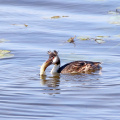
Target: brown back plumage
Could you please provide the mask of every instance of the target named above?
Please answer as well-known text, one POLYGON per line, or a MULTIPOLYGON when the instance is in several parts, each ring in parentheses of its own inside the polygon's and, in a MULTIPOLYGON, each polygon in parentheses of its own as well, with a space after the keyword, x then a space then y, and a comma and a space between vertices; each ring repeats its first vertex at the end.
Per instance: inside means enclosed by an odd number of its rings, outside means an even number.
POLYGON ((65 73, 63 74, 68 73, 84 73, 93 72, 102 68, 100 66, 99 64, 102 64, 100 62, 96 62, 86 61, 75 61, 70 63, 63 65, 65 66, 60 67, 59 71, 57 72, 61 73, 65 73))

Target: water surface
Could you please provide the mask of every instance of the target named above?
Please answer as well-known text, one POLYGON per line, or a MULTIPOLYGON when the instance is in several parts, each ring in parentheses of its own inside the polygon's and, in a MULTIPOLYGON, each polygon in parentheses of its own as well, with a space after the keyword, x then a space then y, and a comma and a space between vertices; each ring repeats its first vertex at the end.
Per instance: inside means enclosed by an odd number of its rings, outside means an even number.
POLYGON ((49 1, 45 0, 36 0, 32 1, 22 0, 18 1, 12 0, 0 1, 0 38, 6 40, 1 42, 0 43, 0 50, 6 50, 11 51, 12 56, 5 57, 0 60, 1 69, 0 70, 0 116, 1 120, 25 120, 29 119, 59 120, 63 119, 76 120, 82 119, 83 120, 119 120, 120 116, 120 78, 120 40, 119 34, 120 25, 120 20, 119 13, 115 13, 116 9, 120 6, 119 0, 73 0, 66 1, 54 0, 49 1), (43 78, 40 78, 39 73, 40 65, 48 59, 47 50, 57 50, 61 59, 61 64, 64 65, 65 63, 77 60, 89 60, 102 62, 102 69, 101 73, 76 75, 61 75, 58 77, 54 77, 49 73, 53 66, 48 67, 46 71, 47 76, 43 78), (67 39, 76 35, 75 42, 76 46, 71 43, 66 43, 67 39), (103 36, 104 43, 99 44, 95 40, 96 36, 103 36), (76 39, 81 36, 83 37, 88 36, 95 39, 85 40, 76 39), (55 16, 59 16, 57 19, 51 19, 55 16), (115 14, 108 14, 111 10, 115 14))

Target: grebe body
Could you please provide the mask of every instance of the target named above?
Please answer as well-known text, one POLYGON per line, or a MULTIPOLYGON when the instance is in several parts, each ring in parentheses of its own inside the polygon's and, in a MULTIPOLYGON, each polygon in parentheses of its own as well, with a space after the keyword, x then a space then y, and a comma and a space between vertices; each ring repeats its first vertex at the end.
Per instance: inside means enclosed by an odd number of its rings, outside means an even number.
POLYGON ((100 62, 84 61, 76 61, 68 63, 60 67, 60 59, 58 55, 58 52, 54 50, 53 52, 49 51, 48 50, 49 58, 42 66, 43 66, 43 67, 40 72, 41 76, 43 72, 44 73, 45 70, 49 65, 54 64, 54 66, 52 70, 51 69, 51 74, 61 73, 64 74, 72 73, 70 74, 75 73, 89 73, 97 71, 95 70, 100 70, 101 68, 100 64, 101 64, 100 62))

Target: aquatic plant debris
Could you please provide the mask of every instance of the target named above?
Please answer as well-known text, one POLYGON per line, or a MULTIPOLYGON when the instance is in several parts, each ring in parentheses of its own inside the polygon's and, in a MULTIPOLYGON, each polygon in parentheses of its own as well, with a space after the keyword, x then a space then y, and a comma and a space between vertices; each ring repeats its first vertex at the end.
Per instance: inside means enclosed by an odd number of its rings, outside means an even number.
POLYGON ((110 23, 108 24, 111 24, 120 25, 120 7, 118 7, 118 9, 117 7, 115 11, 110 11, 107 13, 113 15, 111 16, 110 17, 110 18, 108 22, 110 23))
POLYGON ((76 42, 74 40, 76 36, 73 37, 69 38, 67 41, 67 42, 72 43, 76 42))
POLYGON ((0 54, 4 54, 9 53, 11 52, 7 50, 0 50, 0 54))
POLYGON ((90 37, 88 36, 80 36, 78 37, 77 38, 77 39, 84 40, 90 40, 90 37))
POLYGON ((0 38, 0 43, 8 41, 9 40, 7 40, 3 38, 1 40, 0 38))
POLYGON ((112 22, 108 22, 111 24, 120 25, 120 21, 114 21, 112 22))
POLYGON ((115 15, 120 14, 120 7, 118 7, 118 9, 117 7, 115 11, 109 11, 108 14, 112 14, 115 15))
POLYGON ((64 17, 70 17, 68 16, 61 16, 64 17))
POLYGON ((4 50, 0 50, 0 59, 5 58, 9 58, 14 56, 14 55, 9 53, 12 51, 4 50))
POLYGON ((75 47, 75 43, 74 38, 75 40, 76 34, 75 36, 68 39, 67 42, 72 43, 74 44, 74 48, 75 47))
POLYGON ((116 16, 111 16, 109 20, 110 25, 111 24, 120 25, 120 15, 114 15, 116 16))
POLYGON ((60 18, 60 16, 52 16, 51 19, 56 19, 60 18))
POLYGON ((120 37, 120 34, 116 35, 113 36, 115 37, 120 37))
POLYGON ((98 43, 101 44, 105 42, 105 40, 103 39, 111 37, 109 36, 96 36, 94 40, 98 43))
POLYGON ((100 44, 104 43, 105 41, 102 39, 95 39, 96 42, 100 44))
POLYGON ((70 17, 68 16, 52 16, 51 19, 58 19, 64 17, 70 17))
POLYGON ((93 38, 94 37, 86 36, 80 36, 76 38, 84 41, 85 40, 93 40, 99 44, 101 44, 105 42, 105 40, 104 39, 109 37, 111 36, 97 36, 93 38))
POLYGON ((29 26, 26 24, 11 24, 17 26, 21 26, 24 27, 22 26, 27 27, 29 26))

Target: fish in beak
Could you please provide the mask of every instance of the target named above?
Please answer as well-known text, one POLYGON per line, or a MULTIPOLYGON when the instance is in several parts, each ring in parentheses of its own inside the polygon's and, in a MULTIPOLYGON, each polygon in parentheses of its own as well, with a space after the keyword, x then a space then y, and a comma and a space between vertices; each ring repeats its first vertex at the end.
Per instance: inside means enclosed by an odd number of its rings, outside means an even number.
POLYGON ((40 75, 45 75, 45 71, 48 66, 52 64, 52 59, 50 57, 47 61, 42 64, 40 71, 40 75))

